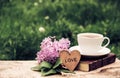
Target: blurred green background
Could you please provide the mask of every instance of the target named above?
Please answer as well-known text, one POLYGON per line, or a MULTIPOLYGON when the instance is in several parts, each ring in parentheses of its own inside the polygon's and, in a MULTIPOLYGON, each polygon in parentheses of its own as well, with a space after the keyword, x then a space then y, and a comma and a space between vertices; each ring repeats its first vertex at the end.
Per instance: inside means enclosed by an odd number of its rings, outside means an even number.
POLYGON ((54 36, 58 39, 63 38, 61 37, 69 38, 71 42, 71 46, 76 45, 77 45, 76 35, 79 33, 84 32, 91 32, 100 33, 104 35, 109 37, 111 41, 110 45, 108 46, 111 50, 111 52, 115 53, 120 60, 120 4, 120 0, 0 0, 0 59, 3 60, 24 60, 35 59, 36 55, 36 52, 40 50, 39 45, 40 47, 40 43, 45 37, 50 36, 54 36))

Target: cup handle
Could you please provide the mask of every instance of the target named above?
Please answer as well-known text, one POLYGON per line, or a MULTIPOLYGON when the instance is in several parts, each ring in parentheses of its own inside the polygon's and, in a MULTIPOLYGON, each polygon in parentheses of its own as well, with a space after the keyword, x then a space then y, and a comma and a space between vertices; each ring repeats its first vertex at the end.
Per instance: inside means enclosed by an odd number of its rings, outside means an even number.
POLYGON ((106 38, 107 42, 103 47, 107 47, 109 45, 110 41, 110 39, 108 37, 104 37, 104 41, 106 38))

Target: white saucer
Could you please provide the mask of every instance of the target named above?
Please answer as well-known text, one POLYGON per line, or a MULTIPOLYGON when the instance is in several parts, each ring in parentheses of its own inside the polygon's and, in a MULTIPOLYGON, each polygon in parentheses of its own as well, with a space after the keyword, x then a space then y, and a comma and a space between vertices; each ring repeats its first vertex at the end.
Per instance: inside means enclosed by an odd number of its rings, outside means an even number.
POLYGON ((95 53, 90 54, 92 53, 85 53, 80 50, 80 47, 78 46, 74 46, 69 48, 70 51, 75 50, 76 50, 80 51, 80 54, 86 56, 101 56, 106 55, 110 53, 110 49, 105 47, 104 47, 99 51, 95 53))

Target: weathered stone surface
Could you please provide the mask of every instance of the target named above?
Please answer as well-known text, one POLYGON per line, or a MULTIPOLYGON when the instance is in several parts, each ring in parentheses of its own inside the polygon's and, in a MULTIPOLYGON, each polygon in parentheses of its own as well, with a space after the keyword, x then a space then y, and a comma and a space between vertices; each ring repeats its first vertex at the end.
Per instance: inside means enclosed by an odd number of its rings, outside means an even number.
POLYGON ((75 74, 70 74, 72 73, 67 74, 63 73, 62 75, 55 75, 43 77, 41 76, 40 72, 36 72, 31 70, 31 67, 33 67, 37 65, 37 61, 0 61, 0 78, 52 78, 50 77, 55 78, 67 78, 65 77, 70 78, 120 78, 120 60, 116 59, 116 62, 106 66, 99 68, 96 70, 89 72, 75 71, 75 74))

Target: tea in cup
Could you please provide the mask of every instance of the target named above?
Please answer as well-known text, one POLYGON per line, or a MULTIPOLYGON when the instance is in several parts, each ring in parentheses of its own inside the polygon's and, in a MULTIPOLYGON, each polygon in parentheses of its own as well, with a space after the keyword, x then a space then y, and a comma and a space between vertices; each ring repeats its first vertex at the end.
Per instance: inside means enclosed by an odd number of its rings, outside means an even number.
POLYGON ((88 54, 86 53, 91 54, 92 54, 96 53, 104 47, 107 47, 109 45, 110 41, 111 40, 107 37, 105 37, 101 34, 95 33, 81 33, 77 35, 78 44, 82 52, 83 53, 88 54), (107 43, 103 46, 102 47, 104 40, 107 40, 107 43))

